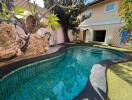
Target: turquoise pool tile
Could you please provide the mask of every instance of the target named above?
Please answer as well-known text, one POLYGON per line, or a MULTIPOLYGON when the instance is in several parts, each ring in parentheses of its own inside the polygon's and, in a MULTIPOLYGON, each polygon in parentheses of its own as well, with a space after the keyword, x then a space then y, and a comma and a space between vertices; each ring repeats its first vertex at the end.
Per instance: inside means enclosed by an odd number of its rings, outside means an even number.
POLYGON ((118 53, 114 53, 103 49, 100 49, 88 47, 74 47, 76 48, 71 48, 66 51, 63 55, 47 60, 43 60, 35 63, 24 66, 20 69, 19 69, 1 81, 0 86, 0 100, 27 100, 69 100, 73 98, 82 91, 82 90, 86 84, 90 74, 91 69, 93 65, 94 64, 101 60, 112 59, 110 58, 122 57, 118 53))

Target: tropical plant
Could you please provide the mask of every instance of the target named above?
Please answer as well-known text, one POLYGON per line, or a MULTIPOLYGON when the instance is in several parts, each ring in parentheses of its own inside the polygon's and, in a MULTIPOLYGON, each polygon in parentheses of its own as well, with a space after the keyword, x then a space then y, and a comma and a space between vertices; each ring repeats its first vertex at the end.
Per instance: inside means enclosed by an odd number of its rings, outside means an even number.
POLYGON ((132 30, 132 0, 122 0, 119 11, 122 21, 124 21, 125 25, 125 26, 128 30, 132 30))
POLYGON ((14 16, 18 15, 25 16, 24 14, 24 10, 20 8, 14 6, 14 1, 12 0, 3 0, 1 1, 0 2, 0 20, 2 21, 11 22, 14 17, 14 16))
POLYGON ((120 5, 119 13, 122 20, 125 24, 125 26, 123 26, 120 30, 120 32, 126 31, 127 33, 127 35, 124 42, 126 43, 130 41, 131 39, 132 25, 132 0, 122 0, 121 4, 120 5))
POLYGON ((56 14, 53 13, 51 14, 46 17, 45 16, 44 24, 46 24, 46 25, 50 31, 50 29, 56 30, 58 28, 59 22, 58 24, 59 19, 56 14))
POLYGON ((12 0, 11 1, 10 3, 9 0, 3 0, 1 1, 0 2, 0 19, 3 20, 9 20, 7 21, 11 20, 11 16, 10 11, 12 10, 13 6, 12 2, 14 1, 12 0))
POLYGON ((5 5, 7 9, 7 10, 11 11, 13 9, 14 5, 14 0, 2 0, 1 3, 4 4, 5 4, 5 5))

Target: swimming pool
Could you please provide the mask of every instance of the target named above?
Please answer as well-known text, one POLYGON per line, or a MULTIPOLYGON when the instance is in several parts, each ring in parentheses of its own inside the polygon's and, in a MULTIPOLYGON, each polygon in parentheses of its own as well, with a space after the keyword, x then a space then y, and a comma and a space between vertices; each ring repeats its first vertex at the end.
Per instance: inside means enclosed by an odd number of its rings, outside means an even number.
POLYGON ((64 53, 59 56, 45 60, 33 63, 34 64, 29 64, 20 68, 13 72, 8 75, 2 79, 1 78, 0 89, 0 100, 56 100, 54 99, 61 100, 69 100, 73 98, 79 94, 82 91, 86 84, 90 75, 90 72, 93 65, 98 62, 104 60, 122 57, 123 55, 122 53, 110 50, 85 46, 80 46, 78 47, 68 48, 64 53))

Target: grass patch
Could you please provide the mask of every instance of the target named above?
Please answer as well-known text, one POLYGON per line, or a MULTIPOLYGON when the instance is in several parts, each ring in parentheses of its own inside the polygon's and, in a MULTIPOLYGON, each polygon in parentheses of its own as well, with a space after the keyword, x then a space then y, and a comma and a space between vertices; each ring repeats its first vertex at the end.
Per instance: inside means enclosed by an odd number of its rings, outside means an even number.
POLYGON ((132 61, 128 61, 130 62, 123 63, 112 65, 112 66, 108 68, 107 73, 108 89, 108 98, 106 99, 111 100, 132 100, 132 61))

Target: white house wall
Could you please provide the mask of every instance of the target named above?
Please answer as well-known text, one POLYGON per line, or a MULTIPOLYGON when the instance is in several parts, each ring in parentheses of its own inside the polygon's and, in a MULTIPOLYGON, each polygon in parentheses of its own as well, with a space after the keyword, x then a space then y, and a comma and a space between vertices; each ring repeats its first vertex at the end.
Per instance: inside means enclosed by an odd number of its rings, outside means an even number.
POLYGON ((56 44, 59 44, 64 43, 64 34, 62 26, 60 25, 61 26, 57 29, 56 34, 56 44))
MULTIPOLYGON (((90 36, 91 41, 93 41, 93 34, 94 30, 106 30, 106 32, 105 43, 109 43, 107 42, 111 41, 111 44, 115 46, 120 46, 120 36, 121 38, 119 30, 120 30, 120 28, 124 25, 122 24, 111 24, 109 25, 98 25, 86 27, 80 28, 83 30, 89 29, 93 31, 91 31, 92 36, 90 36)), ((88 34, 87 39, 88 39, 88 35, 89 36, 88 34)), ((88 41, 89 41, 89 40, 85 40, 88 41)))

